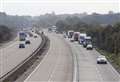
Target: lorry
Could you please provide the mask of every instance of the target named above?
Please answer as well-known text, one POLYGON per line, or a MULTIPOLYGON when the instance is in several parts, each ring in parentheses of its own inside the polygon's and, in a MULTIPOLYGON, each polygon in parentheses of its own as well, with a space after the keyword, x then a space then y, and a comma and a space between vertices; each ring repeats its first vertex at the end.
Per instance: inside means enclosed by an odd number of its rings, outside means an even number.
POLYGON ((74 32, 73 37, 74 42, 75 41, 79 41, 80 33, 81 32, 74 32))
POLYGON ((79 44, 83 44, 84 40, 85 42, 85 37, 88 35, 85 33, 80 33, 79 42, 79 44))
POLYGON ((92 40, 90 36, 86 36, 84 42, 83 43, 83 47, 87 47, 88 44, 92 44, 92 40))
POLYGON ((72 38, 74 33, 74 31, 70 30, 72 31, 68 31, 68 35, 67 33, 68 38, 72 38))
POLYGON ((21 31, 20 33, 19 31, 19 41, 25 41, 27 36, 25 32, 21 31))

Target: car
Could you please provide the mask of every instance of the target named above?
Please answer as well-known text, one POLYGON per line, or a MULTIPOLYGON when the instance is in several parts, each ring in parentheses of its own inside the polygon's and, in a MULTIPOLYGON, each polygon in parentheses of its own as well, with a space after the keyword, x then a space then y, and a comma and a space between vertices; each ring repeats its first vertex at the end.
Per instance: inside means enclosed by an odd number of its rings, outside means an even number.
POLYGON ((92 50, 93 48, 92 44, 88 44, 86 47, 87 50, 92 50))
POLYGON ((25 44, 30 44, 31 43, 30 40, 26 40, 25 44))
POLYGON ((97 60, 97 64, 107 64, 107 60, 105 56, 98 56, 97 60))
POLYGON ((37 38, 37 35, 35 35, 34 38, 37 38))
POLYGON ((65 34, 62 36, 65 38, 67 38, 65 34))
POLYGON ((25 44, 21 43, 19 44, 19 48, 25 48, 25 44))
POLYGON ((74 40, 72 39, 70 39, 70 42, 74 42, 74 40))
POLYGON ((83 42, 83 46, 85 49, 87 45, 86 42, 83 42))

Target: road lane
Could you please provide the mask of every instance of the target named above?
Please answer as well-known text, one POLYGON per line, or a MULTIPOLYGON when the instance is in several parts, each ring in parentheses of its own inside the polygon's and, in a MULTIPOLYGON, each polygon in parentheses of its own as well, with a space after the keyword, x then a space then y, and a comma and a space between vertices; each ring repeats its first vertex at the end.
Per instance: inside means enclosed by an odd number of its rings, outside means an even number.
POLYGON ((15 38, 11 41, 3 43, 0 43, 0 49, 7 47, 11 45, 17 41, 18 39, 18 37, 15 38))
POLYGON ((35 38, 31 37, 27 38, 30 39, 31 43, 30 45, 26 45, 26 48, 22 49, 19 49, 19 45, 20 41, 15 41, 17 42, 12 43, 12 45, 10 45, 7 47, 1 48, 1 52, 0 57, 1 59, 0 62, 1 60, 0 65, 1 70, 0 68, 1 71, 0 72, 0 77, 7 73, 8 72, 16 66, 26 58, 30 55, 33 53, 31 52, 34 52, 40 44, 41 42, 41 37, 35 38))
POLYGON ((47 34, 50 40, 50 50, 49 48, 48 52, 44 58, 41 62, 37 67, 24 82, 36 82, 34 81, 39 82, 43 81, 46 82, 54 81, 57 82, 71 82, 72 80, 72 56, 69 49, 66 44, 63 40, 63 37, 62 39, 57 35, 53 33, 49 34, 47 34))
POLYGON ((75 56, 75 53, 78 59, 79 67, 79 82, 120 82, 120 76, 116 71, 111 65, 111 64, 108 63, 107 65, 101 65, 97 64, 96 59, 100 54, 101 53, 99 53, 95 50, 87 50, 80 45, 76 42, 72 43, 69 42, 71 41, 66 40, 69 44, 71 47, 74 54, 75 56))

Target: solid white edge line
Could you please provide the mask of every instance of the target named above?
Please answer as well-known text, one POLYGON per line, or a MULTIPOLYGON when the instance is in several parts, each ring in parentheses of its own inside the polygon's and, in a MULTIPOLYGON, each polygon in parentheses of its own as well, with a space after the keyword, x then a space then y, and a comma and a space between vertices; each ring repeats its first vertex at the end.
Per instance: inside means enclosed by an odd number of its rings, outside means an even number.
MULTIPOLYGON (((71 44, 69 42, 68 45, 70 47, 72 54, 74 67, 73 70, 74 75, 73 73, 73 81, 71 82, 79 82, 79 79, 77 75, 79 74, 77 74, 78 72, 78 67, 77 63, 78 65, 76 54, 73 53, 73 49, 71 48, 71 44)), ((68 38, 67 41, 68 43, 68 38)))
POLYGON ((48 52, 47 52, 43 59, 42 59, 40 63, 32 72, 33 73, 29 73, 31 74, 23 81, 25 82, 29 82, 27 80, 34 74, 43 62, 48 55, 48 52))
MULTIPOLYGON (((112 71, 119 77, 120 77, 120 75, 117 71, 107 59, 107 61, 110 68, 111 66, 112 71)), ((95 53, 96 51, 99 55, 103 55, 102 54, 95 49, 95 53)), ((120 82, 120 79, 119 80, 120 82)))
POLYGON ((42 59, 40 63, 32 72, 24 81, 25 82, 29 82, 27 80, 35 73, 40 66, 44 61, 48 55, 48 53, 46 53, 46 54, 43 59, 43 61, 42 59))

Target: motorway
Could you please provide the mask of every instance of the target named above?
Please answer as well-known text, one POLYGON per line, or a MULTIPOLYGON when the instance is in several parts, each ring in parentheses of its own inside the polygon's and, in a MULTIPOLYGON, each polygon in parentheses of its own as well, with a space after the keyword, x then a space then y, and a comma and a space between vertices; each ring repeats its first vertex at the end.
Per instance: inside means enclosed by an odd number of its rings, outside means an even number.
MULTIPOLYGON (((108 61, 108 64, 97 64, 96 60, 99 55, 102 55, 94 49, 92 50, 86 50, 83 46, 78 44, 78 42, 70 42, 69 39, 63 37, 61 34, 51 33, 46 32, 45 35, 47 35, 50 40, 50 47, 47 53, 44 57, 42 61, 40 63, 30 75, 26 78, 24 82, 52 82, 50 81, 59 82, 120 82, 120 75, 112 66, 108 61)), ((41 38, 40 37, 36 38, 28 38, 31 40, 32 44, 28 45, 27 45, 25 49, 19 49, 18 47, 19 41, 17 41, 13 43, 7 47, 0 49, 0 58, 1 58, 0 67, 1 70, 0 73, 1 76, 8 72, 9 71, 23 60, 29 56, 38 46, 41 42, 41 38)))
POLYGON ((48 82, 52 81, 57 82, 92 82, 120 82, 120 76, 117 71, 113 68, 111 64, 109 63, 105 65, 100 64, 102 65, 96 63, 96 59, 100 54, 95 49, 93 50, 87 50, 80 45, 76 42, 71 43, 68 39, 64 39, 63 36, 54 33, 48 34, 48 36, 51 42, 50 44, 50 48, 48 52, 44 58, 41 62, 37 67, 24 82, 48 82), (73 59, 74 59, 74 61, 77 61, 76 66, 77 67, 72 67, 76 65, 73 65, 73 64, 73 59), (75 56, 76 58, 77 59, 71 58, 75 56), (75 81, 73 78, 73 77, 77 79, 75 81), (72 73, 75 72, 77 73, 72 73), (75 69, 76 68, 78 69, 75 69), (76 70, 73 70, 74 69, 76 70))
POLYGON ((72 59, 72 55, 70 50, 67 46, 63 38, 60 38, 58 34, 57 36, 55 33, 48 34, 50 33, 46 34, 49 37, 50 41, 50 48, 44 58, 41 62, 37 67, 24 82, 48 82, 52 81, 57 82, 61 81, 62 82, 72 82, 73 69, 72 65, 73 67, 72 59))
POLYGON ((26 45, 24 49, 19 49, 19 45, 20 41, 17 40, 13 42, 9 45, 1 48, 0 51, 1 55, 0 53, 0 77, 1 77, 5 74, 11 70, 20 63, 24 60, 30 55, 33 53, 31 52, 33 52, 37 49, 41 42, 41 37, 36 38, 30 37, 27 38, 31 41, 31 44, 30 45, 26 45))
POLYGON ((96 64, 98 63, 96 61, 97 57, 101 54, 99 53, 94 49, 95 50, 87 50, 84 48, 82 47, 84 46, 79 45, 78 42, 69 43, 71 42, 68 40, 66 40, 67 42, 71 47, 73 54, 74 56, 75 54, 78 64, 77 69, 78 67, 78 75, 77 73, 78 77, 78 81, 81 82, 120 82, 120 76, 117 71, 113 68, 111 64, 109 63, 105 65, 96 64))

